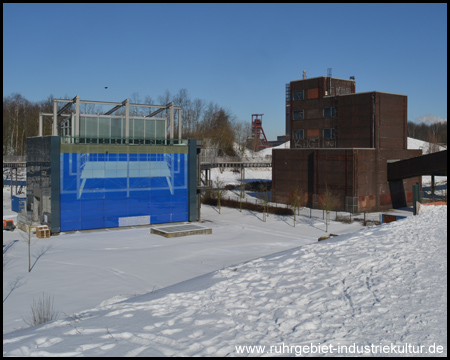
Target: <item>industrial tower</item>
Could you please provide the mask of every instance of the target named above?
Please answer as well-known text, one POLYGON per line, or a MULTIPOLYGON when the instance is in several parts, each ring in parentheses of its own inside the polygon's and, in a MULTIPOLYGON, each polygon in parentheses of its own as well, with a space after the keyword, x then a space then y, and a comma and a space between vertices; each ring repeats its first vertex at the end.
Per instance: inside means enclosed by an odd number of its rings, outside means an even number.
POLYGON ((265 135, 264 131, 262 127, 262 115, 264 114, 252 114, 252 134, 250 140, 253 151, 258 151, 264 148, 268 148, 269 144, 265 135))

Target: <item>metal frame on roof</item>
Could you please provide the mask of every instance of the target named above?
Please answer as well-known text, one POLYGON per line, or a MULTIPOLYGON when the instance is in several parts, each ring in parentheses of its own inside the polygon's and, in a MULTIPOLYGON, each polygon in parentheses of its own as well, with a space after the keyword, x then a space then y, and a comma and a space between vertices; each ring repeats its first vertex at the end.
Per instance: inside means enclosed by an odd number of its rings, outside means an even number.
POLYGON ((178 109, 178 139, 181 139, 182 125, 181 121, 182 113, 182 108, 174 105, 174 101, 164 105, 160 105, 140 104, 130 103, 129 99, 119 102, 96 101, 90 100, 80 100, 79 94, 72 99, 53 99, 53 114, 43 113, 39 114, 39 136, 43 136, 43 116, 52 116, 52 135, 58 135, 58 125, 60 128, 69 126, 69 120, 71 120, 72 126, 72 135, 77 137, 79 130, 80 104, 88 104, 111 105, 115 106, 103 115, 109 115, 121 108, 125 106, 125 117, 126 121, 125 130, 126 131, 125 138, 129 138, 129 107, 136 107, 153 108, 158 109, 145 117, 152 117, 165 110, 169 110, 169 123, 170 139, 174 139, 174 111, 178 109), (75 113, 65 114, 64 113, 74 102, 76 105, 75 113), (58 123, 58 117, 67 117, 59 125, 58 123), (67 103, 61 108, 58 112, 58 103, 67 103))

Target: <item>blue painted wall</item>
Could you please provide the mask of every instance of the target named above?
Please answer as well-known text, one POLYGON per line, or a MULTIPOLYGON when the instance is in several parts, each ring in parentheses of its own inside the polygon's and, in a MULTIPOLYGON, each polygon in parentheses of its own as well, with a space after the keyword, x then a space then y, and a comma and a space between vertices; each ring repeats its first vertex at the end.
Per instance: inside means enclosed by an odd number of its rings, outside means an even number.
POLYGON ((185 221, 189 221, 188 178, 188 153, 163 154, 106 153, 77 153, 65 152, 60 154, 60 213, 61 231, 81 230, 125 226, 185 221))

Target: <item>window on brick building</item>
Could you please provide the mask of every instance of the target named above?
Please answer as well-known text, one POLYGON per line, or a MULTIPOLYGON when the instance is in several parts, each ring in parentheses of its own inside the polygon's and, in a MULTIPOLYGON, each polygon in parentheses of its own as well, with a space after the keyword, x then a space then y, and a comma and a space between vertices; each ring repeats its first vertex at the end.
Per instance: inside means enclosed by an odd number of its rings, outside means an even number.
POLYGON ((335 137, 335 130, 333 129, 324 129, 324 139, 334 139, 335 137))
POLYGON ((295 110, 297 111, 293 111, 293 119, 296 120, 303 120, 304 118, 304 110, 295 110))
POLYGON ((296 129, 298 130, 293 130, 293 137, 295 141, 302 140, 304 139, 304 130, 302 129, 296 129))
POLYGON ((330 118, 335 116, 335 107, 326 107, 328 108, 324 108, 324 118, 330 118))
POLYGON ((295 90, 297 91, 293 91, 293 98, 294 102, 296 100, 303 100, 304 98, 304 90, 295 90))

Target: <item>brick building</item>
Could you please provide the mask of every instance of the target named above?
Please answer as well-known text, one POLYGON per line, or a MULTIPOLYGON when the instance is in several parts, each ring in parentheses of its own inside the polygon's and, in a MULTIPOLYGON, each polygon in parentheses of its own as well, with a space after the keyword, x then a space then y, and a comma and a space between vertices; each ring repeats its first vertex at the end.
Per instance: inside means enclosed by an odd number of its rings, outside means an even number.
POLYGON ((298 188, 306 194, 309 207, 320 207, 320 198, 327 188, 340 200, 336 209, 354 212, 371 211, 404 206, 412 203, 412 185, 421 180, 420 177, 405 180, 401 183, 389 184, 387 177, 387 163, 421 155, 421 150, 407 150, 407 97, 403 95, 375 92, 355 93, 355 81, 328 77, 319 77, 290 82, 289 92, 291 149, 273 149, 273 197, 275 201, 287 203, 294 189, 298 188))

